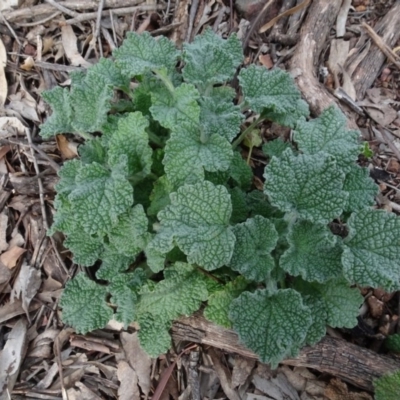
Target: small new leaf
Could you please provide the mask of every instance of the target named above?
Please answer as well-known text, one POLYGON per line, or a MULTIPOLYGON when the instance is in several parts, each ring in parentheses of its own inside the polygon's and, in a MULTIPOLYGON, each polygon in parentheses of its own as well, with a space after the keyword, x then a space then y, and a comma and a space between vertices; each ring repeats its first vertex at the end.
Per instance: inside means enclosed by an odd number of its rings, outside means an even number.
POLYGON ((233 252, 235 237, 229 225, 232 208, 229 194, 226 188, 222 186, 214 186, 211 182, 206 181, 193 185, 185 185, 179 188, 176 192, 171 194, 171 204, 158 214, 161 225, 160 230, 153 241, 155 246, 166 253, 172 249, 173 240, 187 256, 189 263, 199 265, 208 270, 213 270, 229 263, 233 252))
POLYGON ((345 176, 342 170, 337 166, 334 158, 323 153, 312 155, 301 155, 295 156, 291 150, 287 149, 279 159, 274 156, 266 168, 264 174, 266 181, 264 190, 273 205, 284 211, 296 214, 301 218, 320 223, 327 223, 340 216, 346 205, 348 194, 342 189, 345 176))
POLYGON ((241 294, 247 287, 249 283, 243 277, 239 276, 234 280, 223 286, 221 290, 218 290, 210 295, 207 306, 204 311, 204 316, 209 320, 217 324, 227 328, 231 328, 232 324, 229 318, 229 309, 231 302, 241 294))
POLYGON ((303 304, 300 294, 291 289, 284 289, 270 295, 264 290, 258 290, 253 293, 245 292, 231 302, 230 317, 234 328, 242 342, 259 356, 262 362, 270 364, 273 370, 286 356, 296 356, 303 343, 312 320, 310 309, 303 304))
POLYGON ((364 286, 381 287, 388 291, 398 290, 400 286, 400 218, 393 214, 381 210, 365 209, 356 212, 352 214, 348 222, 349 235, 344 239, 344 250, 342 258, 345 276, 352 282, 364 286))
POLYGON ((73 326, 77 333, 85 334, 90 331, 104 327, 112 317, 113 313, 111 308, 107 306, 106 299, 107 290, 105 286, 100 286, 88 278, 84 273, 80 273, 74 279, 67 283, 61 298, 60 305, 63 309, 62 314, 63 321, 67 324, 73 326))
POLYGON ((234 251, 229 265, 232 269, 241 273, 246 279, 258 282, 265 282, 275 265, 271 252, 275 247, 278 240, 278 234, 273 223, 261 216, 255 216, 255 217, 233 227, 233 232, 236 238, 234 251))

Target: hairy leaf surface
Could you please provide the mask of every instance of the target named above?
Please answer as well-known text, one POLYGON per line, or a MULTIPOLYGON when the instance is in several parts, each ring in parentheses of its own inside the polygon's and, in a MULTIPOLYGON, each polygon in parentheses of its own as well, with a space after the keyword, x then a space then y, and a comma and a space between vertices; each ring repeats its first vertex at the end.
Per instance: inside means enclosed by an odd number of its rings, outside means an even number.
POLYGON ((255 216, 255 217, 233 227, 233 232, 236 238, 234 250, 229 266, 234 270, 241 273, 246 279, 258 282, 265 282, 275 265, 271 252, 275 247, 278 240, 278 234, 273 223, 261 216, 255 216))
POLYGON ((325 154, 305 155, 293 156, 292 150, 287 149, 280 158, 273 157, 271 161, 265 170, 265 192, 269 197, 272 204, 283 211, 297 214, 301 218, 315 222, 326 223, 340 216, 346 205, 348 194, 342 190, 345 175, 337 165, 334 158, 325 154))
POLYGON ((259 356, 262 362, 270 364, 272 369, 276 368, 281 360, 289 356, 296 356, 306 336, 307 331, 312 321, 310 309, 303 305, 300 294, 291 289, 280 290, 273 294, 268 295, 267 291, 259 289, 253 293, 245 292, 231 302, 230 317, 234 328, 242 342, 259 356))
POLYGON ((299 276, 308 281, 313 281, 324 282, 332 278, 340 276, 343 272, 343 268, 341 260, 342 253, 342 249, 341 245, 337 243, 337 237, 333 235, 326 225, 320 224, 315 224, 308 221, 301 220, 290 226, 287 238, 289 247, 280 259, 280 267, 293 276, 299 276))
POLYGON ((158 214, 161 224, 160 230, 153 241, 153 246, 165 253, 172 249, 173 240, 188 257, 188 263, 197 264, 208 270, 213 270, 229 263, 234 247, 235 237, 229 225, 232 208, 229 195, 225 187, 221 186, 214 186, 211 182, 205 181, 194 185, 185 185, 179 188, 176 192, 171 194, 171 204, 158 214))
POLYGON ((398 290, 400 286, 400 218, 395 215, 381 210, 365 209, 356 212, 352 214, 348 222, 349 234, 344 240, 344 251, 342 259, 345 275, 352 283, 356 283, 362 286, 382 287, 388 291, 398 290))

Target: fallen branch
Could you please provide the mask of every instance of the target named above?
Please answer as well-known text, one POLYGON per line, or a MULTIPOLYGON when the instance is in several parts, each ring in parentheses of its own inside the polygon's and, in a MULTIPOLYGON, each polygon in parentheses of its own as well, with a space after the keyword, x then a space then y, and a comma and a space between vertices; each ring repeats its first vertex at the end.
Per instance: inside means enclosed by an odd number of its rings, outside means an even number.
MULTIPOLYGON (((312 368, 321 372, 328 373, 364 390, 373 390, 372 381, 386 373, 400 369, 400 360, 396 360, 384 355, 380 355, 372 351, 347 342, 343 340, 326 336, 319 343, 312 347, 306 347, 302 349, 298 357, 285 360, 282 364, 312 368)), ((199 314, 189 317, 184 317, 174 323, 172 329, 172 336, 175 341, 187 341, 212 346, 225 351, 238 354, 248 358, 257 359, 256 355, 251 351, 247 349, 239 342, 237 334, 231 330, 225 329, 208 321, 199 314)))

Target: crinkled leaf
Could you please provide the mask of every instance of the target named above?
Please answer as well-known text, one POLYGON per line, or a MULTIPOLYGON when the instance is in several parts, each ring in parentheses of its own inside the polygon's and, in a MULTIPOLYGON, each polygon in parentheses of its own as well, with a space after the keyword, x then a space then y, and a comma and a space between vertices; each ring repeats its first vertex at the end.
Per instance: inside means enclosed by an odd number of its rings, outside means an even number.
POLYGON ((303 153, 312 155, 322 152, 328 153, 335 157, 338 165, 345 170, 348 170, 356 160, 360 151, 358 139, 359 135, 359 131, 351 131, 346 128, 346 118, 337 107, 331 106, 322 112, 322 114, 317 118, 309 121, 301 120, 298 121, 294 135, 294 139, 298 144, 299 148, 303 153))
POLYGON ((249 210, 246 200, 246 194, 239 187, 235 187, 228 190, 231 198, 232 208, 232 212, 230 220, 231 224, 235 224, 243 222, 247 219, 249 210))
POLYGON ((83 165, 80 160, 75 159, 65 162, 58 172, 58 175, 60 178, 55 187, 58 194, 65 194, 67 195, 73 191, 76 187, 76 182, 75 184, 76 177, 79 171, 83 165))
POLYGON ((369 169, 360 167, 354 163, 351 167, 345 178, 343 189, 349 193, 349 197, 344 211, 351 212, 356 211, 373 205, 375 201, 375 196, 379 193, 378 187, 369 175, 369 169))
POLYGON ((292 149, 292 145, 288 142, 284 142, 282 138, 278 138, 264 144, 262 147, 263 153, 270 158, 274 156, 280 158, 286 149, 292 149))
POLYGON ((172 42, 163 35, 157 39, 153 37, 147 32, 140 34, 133 32, 128 32, 127 36, 122 45, 113 51, 116 64, 121 70, 124 76, 133 77, 144 73, 149 70, 159 70, 165 68, 168 70, 174 69, 179 53, 172 42))
POLYGON ((354 212, 348 221, 349 234, 344 240, 344 250, 342 260, 346 277, 352 282, 364 286, 381 287, 389 291, 399 290, 400 286, 400 218, 394 214, 382 210, 367 209, 354 212))
POLYGON ((206 135, 210 136, 214 134, 218 134, 224 137, 231 143, 240 131, 240 125, 244 118, 239 106, 233 104, 233 99, 235 96, 235 91, 229 87, 214 87, 208 95, 202 96, 200 103, 200 123, 203 128, 206 135))
POLYGON ((67 238, 64 242, 65 247, 67 247, 73 254, 73 259, 74 263, 79 264, 83 266, 92 266, 99 258, 104 246, 102 239, 95 236, 92 236, 87 234, 81 230, 75 230, 69 234, 67 238))
POLYGON ((107 114, 111 107, 111 101, 113 97, 113 88, 100 76, 96 76, 93 74, 88 74, 80 85, 72 85, 70 95, 70 101, 73 108, 73 114, 72 125, 75 132, 92 132, 101 131, 102 126, 107 120, 107 114))
POLYGON ((125 177, 125 172, 119 165, 110 171, 101 165, 96 163, 86 165, 82 166, 79 170, 76 177, 76 188, 70 193, 69 198, 71 202, 75 218, 80 224, 86 233, 91 234, 108 231, 113 224, 116 223, 118 217, 126 211, 133 204, 133 188, 125 177))
POLYGON ((293 128, 296 127, 299 120, 304 117, 308 117, 310 112, 309 111, 309 107, 307 103, 302 99, 298 99, 295 103, 292 104, 292 108, 291 112, 287 112, 269 111, 264 111, 262 115, 266 119, 273 121, 282 126, 293 128))
POLYGON ((127 90, 129 89, 130 78, 126 74, 122 74, 121 70, 120 70, 110 58, 101 58, 95 65, 88 70, 88 74, 92 74, 96 77, 97 76, 101 77, 104 82, 110 86, 127 90))
POLYGON ((56 87, 53 89, 42 93, 43 99, 52 107, 52 113, 40 127, 40 135, 46 139, 58 134, 75 132, 71 125, 72 119, 72 113, 69 90, 66 88, 56 87))
POLYGON ((157 358, 161 354, 167 353, 171 346, 171 338, 169 332, 173 322, 163 320, 149 313, 140 314, 137 321, 140 325, 140 329, 138 335, 141 347, 145 350, 148 355, 153 358, 157 358))
POLYGON ((167 87, 163 86, 156 89, 151 92, 152 104, 150 110, 154 118, 163 126, 174 131, 178 129, 183 129, 188 125, 194 124, 198 126, 200 115, 200 107, 197 101, 199 97, 199 94, 196 88, 192 85, 185 83, 174 89, 172 93, 167 87))
POLYGON ((392 352, 396 353, 400 353, 400 334, 396 333, 390 335, 386 338, 384 343, 386 348, 392 352))
POLYGON ((314 344, 324 336, 327 324, 334 328, 339 327, 352 328, 357 325, 357 318, 359 314, 359 309, 363 302, 362 296, 357 288, 350 288, 348 282, 341 278, 337 279, 331 280, 323 284, 315 283, 310 283, 300 280, 297 281, 295 287, 302 295, 304 299, 304 303, 312 310, 312 317, 313 321, 308 333, 306 341, 309 344, 314 344))
POLYGON ((284 211, 294 213, 300 217, 315 222, 326 223, 341 215, 346 204, 348 196, 342 189, 345 176, 341 169, 337 166, 334 158, 325 154, 305 155, 294 156, 291 150, 286 150, 279 159, 274 156, 265 170, 265 191, 273 205, 284 211))
POLYGON ((223 39, 212 31, 209 27, 202 35, 196 37, 192 43, 184 45, 183 59, 185 63, 182 73, 185 80, 201 87, 225 82, 233 78, 237 68, 243 60, 243 55, 242 44, 235 34, 230 35, 228 39, 223 39))
POLYGON ((233 152, 230 143, 224 138, 218 135, 214 135, 202 142, 201 133, 198 127, 194 125, 190 125, 185 129, 181 129, 173 132, 165 147, 164 165, 167 176, 170 182, 176 186, 186 183, 194 183, 204 179, 204 169, 211 171, 227 170, 231 162, 233 152))
POLYGON ((269 201, 267 196, 261 191, 257 190, 254 190, 246 194, 246 202, 251 216, 260 215, 266 218, 277 217, 282 217, 283 213, 279 211, 276 207, 272 206, 269 201))
POLYGON ((138 292, 140 288, 145 282, 148 279, 142 269, 138 268, 133 273, 120 273, 115 275, 109 287, 109 291, 111 294, 111 302, 117 306, 117 310, 114 317, 120 322, 124 323, 125 327, 135 320, 138 297, 138 292))
POLYGON ((102 138, 94 138, 94 140, 86 141, 83 145, 79 146, 79 154, 81 158, 82 163, 87 164, 94 162, 101 164, 105 164, 107 156, 106 151, 102 138))
POLYGON ((398 400, 400 392, 400 369, 395 372, 386 374, 375 380, 373 382, 375 390, 375 400, 398 400))
POLYGON ((273 369, 287 356, 296 356, 306 336, 307 331, 312 321, 310 309, 303 305, 301 294, 291 289, 284 289, 270 295, 264 290, 258 290, 253 293, 245 292, 232 301, 229 316, 235 330, 239 335, 240 340, 250 349, 257 354, 262 362, 270 364, 273 369))
POLYGON ((315 224, 308 221, 301 220, 290 226, 287 238, 289 247, 285 253, 281 256, 279 264, 285 271, 294 276, 299 276, 308 281, 313 281, 324 282, 332 278, 340 276, 343 272, 342 261, 341 263, 342 249, 341 245, 337 243, 337 237, 333 235, 327 226, 322 224, 315 224))
POLYGON ((108 145, 108 159, 111 167, 119 163, 122 155, 126 155, 128 159, 128 172, 130 177, 140 173, 144 176, 150 173, 152 160, 152 150, 149 144, 148 134, 145 130, 149 124, 147 119, 139 112, 129 114, 118 122, 118 128, 113 134, 109 140, 108 145))
POLYGON ((230 260, 234 248, 235 238, 229 225, 232 208, 229 194, 226 188, 222 186, 214 186, 211 182, 206 181, 193 185, 185 185, 179 188, 176 192, 171 194, 171 204, 158 214, 161 224, 160 230, 153 241, 153 245, 165 253, 172 249, 173 240, 188 257, 188 262, 199 265, 208 270, 212 270, 227 264, 230 260))
POLYGON ((114 225, 108 234, 108 237, 111 245, 115 247, 119 252, 129 256, 134 256, 144 249, 149 238, 147 233, 148 225, 148 221, 142 205, 138 204, 123 214, 121 214, 116 225, 114 225))
POLYGON ((100 267, 96 273, 96 278, 112 282, 111 281, 122 272, 127 270, 130 265, 132 264, 136 257, 123 255, 113 246, 106 246, 104 251, 101 255, 102 263, 100 267))
POLYGON ((234 152, 231 160, 230 169, 229 167, 230 176, 243 190, 247 190, 250 188, 253 178, 253 173, 251 167, 248 165, 239 152, 234 152))
POLYGON ((301 98, 301 94, 299 90, 296 86, 292 77, 287 73, 279 69, 275 69, 270 71, 263 67, 252 64, 247 68, 240 71, 238 78, 244 94, 245 100, 253 111, 260 113, 266 109, 271 113, 282 115, 294 112, 298 112, 298 103, 301 98))
POLYGON ((273 223, 261 216, 256 216, 249 219, 245 222, 234 226, 233 229, 236 239, 234 250, 229 266, 234 270, 240 272, 246 279, 258 282, 265 282, 275 265, 271 252, 275 247, 278 240, 278 234, 273 223))
POLYGON ((233 299, 237 298, 247 287, 248 283, 244 277, 240 276, 235 279, 236 280, 230 282, 221 288, 210 295, 207 306, 204 311, 204 316, 209 320, 217 324, 230 329, 232 325, 228 314, 230 305, 233 299))
POLYGON ((105 286, 99 285, 91 280, 83 273, 79 273, 75 278, 67 283, 61 298, 60 305, 62 308, 62 318, 65 324, 73 326, 77 333, 85 334, 90 331, 104 327, 112 317, 113 313, 111 308, 107 306, 106 299, 107 290, 105 286))
POLYGON ((170 204, 170 199, 169 194, 174 190, 173 186, 165 175, 162 175, 154 184, 153 190, 150 196, 151 204, 147 211, 148 215, 152 216, 153 215, 157 215, 159 211, 160 211, 170 204))

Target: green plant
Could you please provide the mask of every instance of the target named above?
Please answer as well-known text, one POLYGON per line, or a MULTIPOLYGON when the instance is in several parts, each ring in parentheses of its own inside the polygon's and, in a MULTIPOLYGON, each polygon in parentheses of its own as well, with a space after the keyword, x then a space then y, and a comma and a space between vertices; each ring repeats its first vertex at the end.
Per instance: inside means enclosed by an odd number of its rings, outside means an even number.
POLYGON ((397 400, 400 395, 400 370, 390 373, 385 374, 373 382, 375 391, 375 400, 397 400))
POLYGON ((126 324, 136 320, 140 324, 139 338, 144 349, 153 357, 167 351, 170 345, 169 330, 174 319, 197 310, 208 300, 204 313, 211 321, 236 330, 244 344, 257 353, 261 360, 275 366, 285 357, 295 355, 303 345, 316 343, 325 333, 325 326, 352 327, 357 323, 358 309, 363 299, 355 285, 379 286, 391 291, 399 288, 400 252, 400 221, 395 215, 372 208, 377 190, 366 169, 355 165, 360 148, 358 131, 347 131, 343 115, 334 107, 328 109, 318 118, 307 122, 309 111, 290 75, 279 69, 270 71, 254 65, 241 69, 237 76, 242 92, 236 105, 237 93, 229 84, 243 60, 240 41, 234 35, 225 40, 208 30, 180 51, 166 38, 154 39, 148 34, 130 34, 121 47, 114 52, 114 61, 105 58, 85 73, 71 73, 71 88, 56 88, 42 95, 54 111, 41 128, 42 137, 68 132, 80 135, 87 141, 80 147, 80 159, 66 162, 60 171, 55 202, 56 213, 49 235, 58 230, 66 235, 65 246, 73 252, 75 262, 84 266, 101 265, 96 272, 97 283, 80 272, 66 287, 61 300, 64 321, 82 333, 105 326, 112 317, 126 324), (265 192, 253 189, 251 170, 236 148, 265 118, 294 129, 294 145, 277 140, 262 147, 270 160, 265 170, 265 192), (248 128, 241 130, 245 112, 253 111, 258 116, 248 128), (340 236, 333 233, 333 223, 346 233, 340 236))

